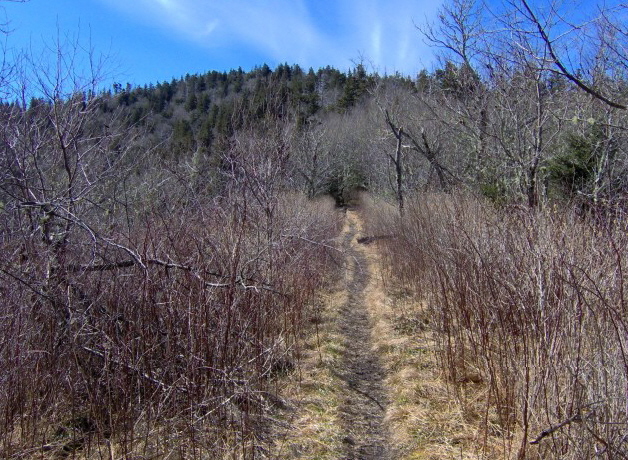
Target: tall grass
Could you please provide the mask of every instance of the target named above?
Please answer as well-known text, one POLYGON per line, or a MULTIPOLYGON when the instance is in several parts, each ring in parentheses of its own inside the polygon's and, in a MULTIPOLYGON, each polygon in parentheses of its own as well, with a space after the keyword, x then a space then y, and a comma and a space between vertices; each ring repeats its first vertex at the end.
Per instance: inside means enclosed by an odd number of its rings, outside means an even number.
POLYGON ((330 254, 322 243, 339 232, 339 218, 332 201, 308 201, 298 195, 274 195, 272 214, 241 192, 199 206, 146 209, 123 231, 113 225, 107 236, 118 244, 100 245, 78 235, 51 267, 49 249, 35 234, 14 233, 20 210, 3 215, 0 275, 0 458, 23 458, 62 454, 93 458, 219 458, 223 455, 253 457, 262 450, 269 427, 268 411, 281 402, 273 395, 273 377, 293 366, 303 313, 313 292, 321 287, 330 266, 330 254))
POLYGON ((408 202, 405 217, 401 219, 387 206, 371 206, 369 212, 370 232, 377 234, 395 234, 397 238, 381 240, 388 280, 411 286, 419 298, 428 303, 439 339, 439 353, 446 379, 465 410, 469 422, 481 426, 479 442, 485 444, 496 437, 500 438, 508 458, 555 458, 568 459, 628 457, 628 309, 625 296, 628 234, 626 220, 618 218, 611 224, 601 225, 563 209, 549 209, 540 213, 514 207, 499 210, 475 199, 462 196, 433 194, 417 196, 408 202), (469 392, 471 386, 484 388, 483 392, 469 392), (480 401, 471 401, 470 394, 483 396, 480 401))

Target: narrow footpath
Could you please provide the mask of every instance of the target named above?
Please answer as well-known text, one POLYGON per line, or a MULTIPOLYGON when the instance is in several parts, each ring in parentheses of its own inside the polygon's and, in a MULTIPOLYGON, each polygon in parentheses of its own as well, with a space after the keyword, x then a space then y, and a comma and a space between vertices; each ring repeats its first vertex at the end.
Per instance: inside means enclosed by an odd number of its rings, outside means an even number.
MULTIPOLYGON (((372 460, 414 460, 499 458, 500 444, 487 442, 487 434, 475 427, 473 421, 484 415, 474 406, 457 404, 443 378, 437 351, 437 334, 432 325, 432 312, 424 301, 402 284, 382 276, 381 248, 377 242, 390 236, 365 235, 363 222, 359 211, 347 211, 343 231, 336 243, 336 260, 342 267, 338 277, 320 297, 309 313, 308 326, 301 349, 298 370, 281 382, 280 392, 290 408, 278 421, 284 426, 275 436, 268 458, 275 460, 372 460)), ((463 387, 468 400, 480 401, 487 390, 485 384, 471 381, 463 387)))
POLYGON ((341 267, 337 281, 328 291, 322 293, 318 305, 314 307, 309 320, 311 326, 304 343, 298 372, 285 382, 283 393, 294 409, 284 420, 286 430, 278 434, 272 459, 360 460, 391 460, 395 458, 385 420, 389 405, 385 382, 386 374, 380 354, 373 343, 374 323, 368 297, 369 288, 376 279, 377 268, 369 261, 366 247, 357 242, 362 224, 357 211, 347 211, 344 228, 337 241, 337 261, 341 267))
POLYGON ((357 216, 352 212, 347 212, 348 223, 345 233, 343 246, 346 254, 346 285, 347 295, 346 302, 341 306, 337 323, 338 333, 343 342, 343 351, 341 357, 341 368, 337 370, 338 375, 346 385, 341 405, 339 409, 344 433, 342 440, 345 450, 345 459, 391 459, 387 440, 387 436, 383 421, 388 403, 384 387, 385 374, 379 357, 374 350, 372 342, 372 327, 365 301, 365 292, 371 276, 365 255, 357 245, 357 216))

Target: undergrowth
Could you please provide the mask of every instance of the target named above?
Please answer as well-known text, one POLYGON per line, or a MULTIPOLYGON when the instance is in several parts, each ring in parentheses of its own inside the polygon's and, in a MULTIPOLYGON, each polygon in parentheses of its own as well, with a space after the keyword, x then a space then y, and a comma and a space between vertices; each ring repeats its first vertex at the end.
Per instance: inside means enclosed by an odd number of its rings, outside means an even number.
POLYGON ((114 228, 109 231, 117 245, 98 246, 79 235, 61 253, 51 257, 50 248, 38 240, 36 234, 13 237, 9 215, 2 225, 0 290, 3 299, 0 316, 0 458, 44 458, 71 455, 78 458, 248 458, 264 456, 272 423, 276 377, 294 367, 300 336, 312 295, 320 289, 331 266, 331 256, 324 243, 340 231, 340 220, 331 200, 311 201, 297 195, 275 195, 264 202, 254 200, 246 191, 236 191, 232 195, 189 207, 145 209, 125 231, 114 228))
POLYGON ((393 236, 378 241, 387 285, 402 286, 425 311, 406 327, 430 328, 443 374, 442 379, 459 406, 465 423, 476 427, 477 456, 512 458, 544 459, 623 458, 628 455, 628 410, 626 405, 628 382, 628 312, 624 293, 626 286, 623 273, 626 262, 626 221, 616 216, 612 222, 589 219, 565 209, 550 208, 539 212, 516 207, 500 208, 462 195, 426 194, 408 200, 403 218, 391 207, 371 203, 366 212, 369 234, 393 236), (488 448, 500 444, 500 450, 488 448))

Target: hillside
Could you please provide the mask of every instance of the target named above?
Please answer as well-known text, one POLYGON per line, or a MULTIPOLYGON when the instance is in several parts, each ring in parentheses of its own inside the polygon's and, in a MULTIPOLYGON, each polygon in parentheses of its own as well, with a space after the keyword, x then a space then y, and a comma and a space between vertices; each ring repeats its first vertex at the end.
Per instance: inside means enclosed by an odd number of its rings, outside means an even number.
POLYGON ((438 22, 421 31, 425 39, 443 52, 438 64, 413 76, 377 74, 362 62, 346 73, 330 67, 307 70, 288 64, 192 75, 139 87, 116 83, 108 90, 90 48, 61 42, 48 62, 26 55, 0 68, 0 395, 0 458, 497 458, 537 459, 626 458, 628 312, 626 305, 628 142, 625 6, 605 9, 576 27, 561 10, 539 10, 520 0, 490 14, 473 2, 453 0, 443 6, 438 22))

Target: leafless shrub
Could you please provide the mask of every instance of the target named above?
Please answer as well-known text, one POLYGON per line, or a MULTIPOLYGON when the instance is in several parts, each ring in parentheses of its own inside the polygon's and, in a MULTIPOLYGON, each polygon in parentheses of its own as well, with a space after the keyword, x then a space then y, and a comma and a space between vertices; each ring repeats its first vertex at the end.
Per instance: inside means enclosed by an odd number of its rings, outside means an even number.
POLYGON ((559 208, 536 213, 516 206, 500 210, 463 196, 424 195, 409 202, 404 220, 371 210, 373 233, 396 233, 397 239, 381 241, 390 276, 414 287, 420 298, 428 301, 441 338, 440 355, 447 379, 459 400, 467 409, 469 421, 480 421, 484 443, 489 435, 502 437, 509 456, 523 458, 625 458, 628 454, 626 442, 628 365, 626 357, 627 319, 625 305, 626 221, 619 217, 612 226, 601 226, 559 208), (486 387, 481 409, 467 398, 469 385, 486 387))
MULTIPOLYGON (((4 132, 6 175, 2 178, 3 208, 0 231, 0 291, 4 300, 0 313, 0 433, 2 458, 82 450, 88 458, 105 447, 124 457, 156 455, 176 451, 183 457, 240 449, 245 456, 258 450, 267 422, 264 415, 277 400, 272 395, 272 379, 294 366, 303 313, 311 294, 323 284, 333 255, 326 242, 339 233, 339 216, 331 201, 312 201, 284 190, 284 150, 281 137, 267 141, 253 135, 236 140, 229 154, 225 194, 212 198, 193 196, 176 184, 172 195, 136 190, 143 198, 135 203, 114 195, 116 174, 125 173, 118 163, 99 164, 110 151, 104 140, 92 149, 80 122, 71 145, 55 142, 54 131, 35 130, 40 119, 16 107, 4 132), (27 135, 43 134, 42 144, 21 143, 18 127, 26 127, 27 135)), ((75 101, 57 101, 41 110, 70 110, 75 101)))
POLYGON ((173 216, 150 212, 129 235, 111 235, 138 254, 138 260, 131 259, 125 251, 108 247, 94 259, 78 245, 72 248, 61 284, 44 288, 46 248, 26 248, 23 239, 5 238, 0 286, 4 300, 1 314, 0 379, 3 458, 24 454, 24 448, 68 449, 71 442, 100 442, 109 437, 125 455, 174 449, 182 436, 192 451, 211 452, 224 433, 234 432, 241 441, 258 431, 262 410, 270 403, 267 394, 274 376, 292 366, 303 310, 309 297, 324 279, 329 256, 320 242, 338 232, 333 203, 312 203, 296 196, 278 199, 273 225, 279 225, 283 231, 268 243, 257 224, 265 212, 251 203, 244 210, 241 203, 213 203, 203 210, 184 210, 173 216), (160 444, 154 445, 154 432, 160 432, 160 444), (273 250, 269 258, 267 242, 273 250))
POLYGON ((273 122, 263 133, 244 130, 231 138, 220 163, 223 182, 208 197, 178 165, 156 171, 135 127, 123 119, 119 110, 101 112, 97 91, 101 61, 77 42, 58 40, 52 60, 27 59, 20 77, 11 82, 23 96, 21 102, 0 106, 0 286, 0 458, 12 458, 77 453, 87 457, 127 458, 171 454, 183 458, 239 451, 244 457, 258 452, 268 429, 267 412, 279 401, 272 394, 274 377, 295 365, 303 312, 313 292, 321 287, 329 271, 332 254, 326 242, 339 232, 339 215, 330 201, 311 201, 290 191, 285 132, 273 122), (78 63, 83 59, 93 74, 85 75, 78 63), (37 95, 29 105, 25 99, 29 94, 37 95))

